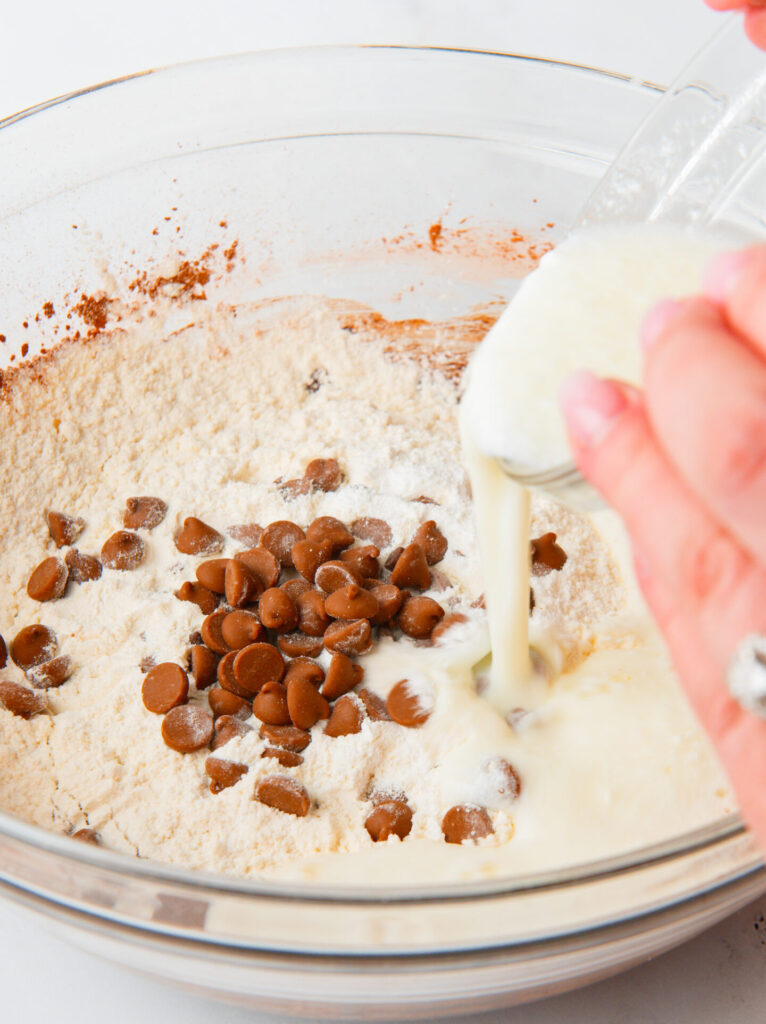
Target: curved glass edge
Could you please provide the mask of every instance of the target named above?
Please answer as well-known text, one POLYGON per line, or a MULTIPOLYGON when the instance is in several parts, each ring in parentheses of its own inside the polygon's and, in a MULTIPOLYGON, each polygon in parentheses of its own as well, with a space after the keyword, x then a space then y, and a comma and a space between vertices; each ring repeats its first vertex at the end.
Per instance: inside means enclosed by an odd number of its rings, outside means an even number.
POLYGON ((642 80, 611 70, 533 55, 501 51, 480 50, 467 48, 416 46, 385 44, 353 44, 344 45, 322 44, 317 46, 283 47, 266 50, 247 51, 208 58, 163 65, 107 80, 51 98, 0 119, 0 130, 60 105, 108 88, 128 83, 141 78, 205 65, 220 64, 242 59, 275 55, 298 55, 306 52, 319 53, 329 56, 335 53, 347 53, 359 50, 400 51, 418 53, 442 53, 497 58, 558 67, 623 82, 634 87, 664 93, 667 87, 647 80, 642 80))
MULTIPOLYGON (((738 815, 731 815, 719 822, 656 844, 570 868, 565 868, 480 882, 460 882, 442 886, 395 887, 377 889, 323 885, 321 889, 312 884, 288 883, 269 879, 251 880, 166 865, 155 861, 142 861, 117 852, 94 848, 0 812, 0 832, 13 839, 75 862, 141 877, 146 880, 171 883, 223 894, 238 894, 277 900, 288 898, 310 903, 403 904, 463 901, 542 892, 564 888, 643 870, 673 859, 712 849, 744 834, 746 830, 738 815)), ((759 853, 754 855, 744 870, 754 869, 764 863, 759 853)))
MULTIPOLYGON (((0 810, 0 832, 19 841, 70 860, 151 879, 227 893, 236 893, 280 900, 287 898, 319 903, 415 903, 490 898, 562 888, 643 869, 677 857, 712 848, 742 834, 746 830, 739 816, 731 815, 719 822, 653 845, 570 868, 517 876, 512 882, 500 879, 478 883, 454 883, 449 888, 436 886, 417 889, 396 888, 375 890, 352 888, 324 888, 320 894, 315 887, 266 880, 252 881, 174 867, 156 862, 143 862, 112 851, 91 849, 68 838, 24 822, 0 810)), ((252 51, 167 65, 106 81, 50 99, 0 120, 0 130, 58 106, 110 87, 122 85, 147 76, 212 64, 223 64, 241 59, 297 55, 310 51, 327 55, 369 50, 459 54, 559 67, 580 73, 615 80, 635 88, 664 93, 665 86, 604 69, 542 57, 508 52, 441 47, 418 47, 381 44, 362 44, 282 48, 265 51, 252 51)), ((753 871, 763 864, 755 855, 744 870, 753 871)))
MULTIPOLYGON (((0 882, 0 895, 27 911, 41 915, 47 921, 54 919, 59 927, 72 927, 116 940, 198 957, 203 949, 209 958, 236 957, 249 963, 265 961, 277 969, 284 967, 288 958, 292 967, 323 972, 329 960, 337 970, 340 964, 373 973, 383 972, 389 967, 416 970, 432 963, 440 972, 453 966, 486 968, 497 962, 507 964, 509 959, 522 958, 523 962, 535 951, 548 958, 593 947, 594 937, 599 937, 601 945, 618 942, 642 929, 641 922, 651 919, 656 928, 664 920, 676 920, 679 907, 707 898, 717 898, 733 889, 745 893, 741 906, 766 890, 766 865, 758 864, 747 868, 713 886, 660 904, 642 907, 624 916, 593 921, 580 928, 569 928, 546 936, 525 937, 482 945, 448 945, 442 948, 389 950, 372 952, 273 947, 229 942, 177 927, 131 922, 61 900, 55 900, 38 892, 0 882), (754 877, 761 877, 760 885, 754 885, 754 877)), ((720 919, 724 914, 716 914, 714 920, 720 919)))

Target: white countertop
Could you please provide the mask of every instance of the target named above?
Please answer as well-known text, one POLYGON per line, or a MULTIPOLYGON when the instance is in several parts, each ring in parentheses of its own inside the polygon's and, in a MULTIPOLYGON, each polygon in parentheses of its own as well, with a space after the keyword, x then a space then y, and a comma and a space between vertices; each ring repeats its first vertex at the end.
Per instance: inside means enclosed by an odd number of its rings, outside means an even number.
MULTIPOLYGON (((544 0, 226 0, 140 0, 118 5, 105 0, 25 0, 0 10, 0 117, 68 91, 161 64, 252 49, 306 44, 373 42, 435 45, 517 51, 603 67, 664 84, 721 21, 698 0, 544 0)), ((503 1024, 725 1024, 766 1019, 766 897, 694 941, 646 965, 596 986, 514 1011, 460 1020, 503 1024)), ((35 921, 0 903, 0 981, 3 1020, 31 1024, 104 1021, 114 1024, 167 1020, 195 1024, 267 1024, 276 1018, 207 1002, 98 961, 48 936, 35 921)))

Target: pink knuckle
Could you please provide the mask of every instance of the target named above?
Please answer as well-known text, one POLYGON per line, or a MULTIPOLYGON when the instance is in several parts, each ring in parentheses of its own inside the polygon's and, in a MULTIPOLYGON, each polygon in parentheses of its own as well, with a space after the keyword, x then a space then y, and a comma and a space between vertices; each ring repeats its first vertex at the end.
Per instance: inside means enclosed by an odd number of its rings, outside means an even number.
POLYGON ((760 509, 766 493, 766 397, 763 411, 748 415, 735 411, 727 424, 723 425, 723 436, 716 446, 716 454, 708 456, 704 464, 709 486, 718 499, 726 506, 738 504, 744 499, 757 500, 760 509))
POLYGON ((684 545, 680 553, 680 578, 697 611, 707 606, 726 608, 734 599, 741 582, 741 564, 731 541, 724 533, 717 532, 684 545))

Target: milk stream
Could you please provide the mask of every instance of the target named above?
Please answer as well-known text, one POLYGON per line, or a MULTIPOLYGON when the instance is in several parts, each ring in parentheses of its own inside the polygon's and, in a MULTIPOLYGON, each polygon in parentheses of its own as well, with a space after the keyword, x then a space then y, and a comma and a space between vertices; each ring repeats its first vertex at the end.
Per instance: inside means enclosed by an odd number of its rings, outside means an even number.
POLYGON ((718 232, 653 223, 591 228, 573 234, 543 258, 480 346, 468 370, 466 391, 461 406, 461 436, 466 466, 472 487, 485 587, 492 653, 487 698, 502 715, 518 707, 530 708, 541 701, 542 679, 533 669, 528 634, 530 567, 529 495, 507 476, 493 457, 500 457, 530 472, 546 470, 572 460, 557 397, 562 380, 571 372, 583 368, 638 384, 642 373, 638 338, 641 320, 649 308, 662 298, 679 297, 700 290, 705 267, 714 254, 734 240, 718 232))
POLYGON ((492 659, 485 696, 503 717, 516 708, 528 708, 539 700, 540 682, 535 673, 529 649, 530 532, 529 525, 529 492, 505 475, 495 459, 483 454, 473 441, 465 416, 461 416, 461 437, 464 458, 472 489, 485 589, 485 596, 492 649, 492 659))

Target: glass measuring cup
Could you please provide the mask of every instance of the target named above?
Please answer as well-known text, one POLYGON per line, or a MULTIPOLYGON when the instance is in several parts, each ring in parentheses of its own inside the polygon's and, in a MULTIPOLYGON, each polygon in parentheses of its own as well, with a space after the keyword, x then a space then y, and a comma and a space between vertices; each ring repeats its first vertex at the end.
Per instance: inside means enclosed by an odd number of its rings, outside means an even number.
MULTIPOLYGON (((693 58, 620 152, 582 209, 575 227, 656 221, 683 225, 710 226, 732 238, 750 242, 766 237, 766 56, 747 40, 738 17, 732 17, 693 58)), ((602 502, 571 460, 554 465, 532 467, 500 458, 501 467, 514 479, 528 488, 542 489, 573 506, 586 509, 598 507, 602 502)), ((608 367, 597 367, 608 374, 608 367)))

